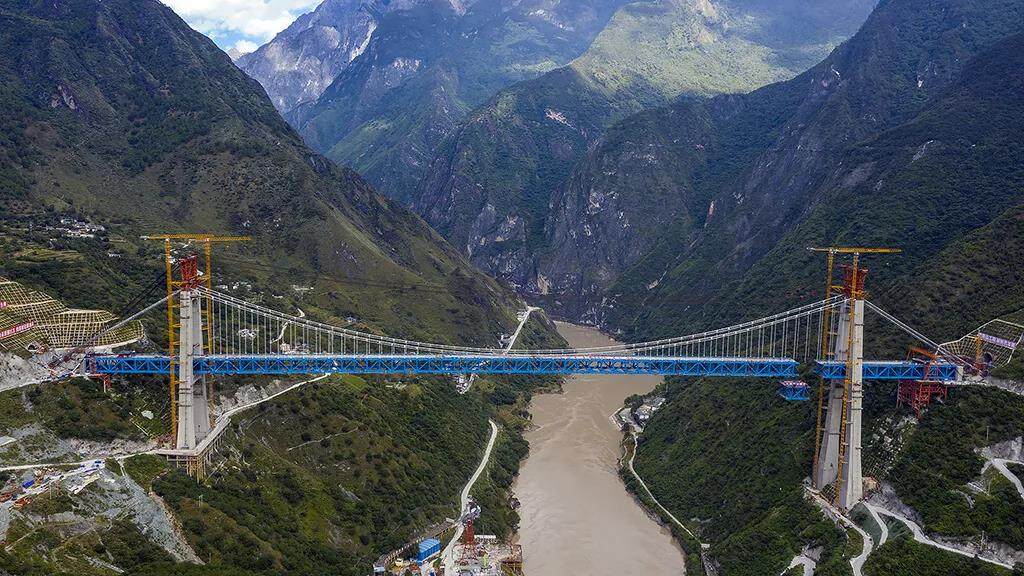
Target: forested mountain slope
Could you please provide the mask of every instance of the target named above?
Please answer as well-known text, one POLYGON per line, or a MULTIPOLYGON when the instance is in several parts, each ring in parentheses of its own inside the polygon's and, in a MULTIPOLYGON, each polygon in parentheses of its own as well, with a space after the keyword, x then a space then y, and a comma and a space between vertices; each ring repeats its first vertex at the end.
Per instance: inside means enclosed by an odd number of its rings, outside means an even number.
MULTIPOLYGON (((946 29, 987 31, 984 40, 939 33, 925 60, 910 54, 910 61, 941 70, 935 55, 950 54, 947 81, 920 102, 892 106, 887 117, 903 119, 876 133, 856 138, 824 166, 817 189, 822 195, 785 210, 792 187, 779 183, 769 203, 715 232, 726 243, 710 266, 692 259, 687 267, 673 268, 655 286, 631 288, 643 310, 620 325, 637 335, 664 334, 756 315, 821 296, 822 259, 805 251, 808 244, 897 245, 905 254, 868 258, 868 297, 939 341, 957 337, 987 320, 1019 311, 1023 306, 1024 179, 1020 133, 1024 123, 1024 86, 1014 70, 1024 64, 1024 35, 1001 26, 1020 22, 1020 4, 962 4, 957 8, 993 18, 994 28, 962 23, 946 29), (735 282, 727 271, 758 250, 753 244, 777 223, 766 217, 773 207, 797 222, 735 282), (746 225, 752 240, 734 246, 727 241, 746 225)), ((805 546, 826 548, 816 574, 850 574, 847 559, 860 551, 855 536, 834 541, 809 512, 799 485, 808 476, 813 452, 816 402, 786 404, 765 383, 672 380, 667 387, 668 401, 646 428, 635 465, 659 499, 679 518, 691 518, 723 575, 778 573, 805 546)), ((954 388, 945 402, 932 404, 918 424, 907 409, 896 409, 895 385, 869 381, 865 395, 864 474, 885 483, 931 536, 1013 562, 1024 559, 1024 503, 1008 480, 983 472, 981 449, 1024 436, 1024 399, 1003 390, 973 386, 954 388)), ((997 567, 909 542, 905 530, 892 527, 889 542, 870 555, 864 573, 915 576, 947 574, 1009 574, 997 567)), ((905 351, 873 319, 866 328, 867 352, 875 356, 898 357, 905 351)), ((777 143, 770 156, 750 154, 750 170, 764 170, 772 163, 799 157, 800 144, 783 157, 777 143)), ((925 3, 891 1, 878 11, 902 8, 907 21, 928 14, 925 3)), ((712 230, 721 211, 693 219, 712 230)), ((833 119, 858 109, 846 103, 829 111, 833 119)), ((820 154, 822 139, 804 139, 801 146, 820 154)), ((866 60, 882 64, 897 60, 875 52, 866 60)), ((800 164, 812 177, 823 159, 819 155, 815 164, 800 164)), ((665 110, 648 115, 648 126, 669 125, 656 120, 665 110)), ((628 317, 613 309, 605 319, 613 323, 628 317)), ((906 30, 910 27, 887 19, 886 30, 906 30)), ((958 13, 940 8, 934 24, 958 13)), ((683 112, 696 109, 681 106, 672 111, 685 127, 683 112)), ((913 75, 904 80, 910 91, 918 85, 913 75)))
POLYGON ((922 261, 1020 202, 1018 144, 1012 135, 1019 122, 1020 87, 1003 59, 979 60, 972 66, 972 58, 1022 29, 1021 2, 944 2, 892 0, 879 6, 859 33, 819 65, 793 80, 740 96, 725 96, 706 101, 688 100, 626 119, 608 132, 557 199, 548 232, 553 248, 538 274, 568 313, 630 332, 662 335, 715 318, 745 313, 738 301, 764 297, 775 303, 815 292, 816 259, 803 249, 809 244, 898 244, 908 251, 879 272, 876 287, 926 264, 922 261))
POLYGON ((491 1, 451 3, 436 0, 403 4, 381 16, 365 50, 340 73, 318 99, 293 109, 287 115, 309 144, 341 163, 352 166, 386 195, 405 201, 425 174, 437 145, 472 110, 495 92, 516 81, 531 78, 570 61, 584 50, 622 1, 618 0, 532 0, 528 2, 491 1))
MULTIPOLYGON (((374 192, 359 176, 311 151, 277 113, 264 91, 212 43, 155 0, 0 1, 0 274, 54 295, 72 306, 120 309, 141 294, 150 303, 161 295, 162 248, 139 236, 164 232, 210 232, 252 235, 253 241, 215 251, 214 270, 220 289, 280 310, 375 332, 434 341, 492 345, 515 325, 519 299, 478 272, 418 217, 374 192)), ((0 573, 106 575, 128 571, 140 574, 365 574, 378 554, 457 510, 457 490, 473 470, 486 442, 487 420, 519 409, 529 382, 480 379, 470 394, 458 395, 449 378, 351 378, 330 379, 240 414, 225 442, 218 470, 201 484, 154 461, 110 462, 102 480, 76 496, 61 488, 15 512, 6 503, 1 528, 0 573), (159 538, 169 534, 163 506, 145 492, 152 486, 182 522, 179 536, 208 567, 165 564, 176 558, 159 538)), ((3 463, 82 459, 114 449, 149 449, 168 428, 167 382, 154 378, 114 382, 110 394, 99 383, 82 380, 34 385, 0 394, 0 434, 18 439, 0 452, 3 463)), ((491 531, 506 532, 516 518, 506 504, 506 490, 525 447, 515 426, 504 428, 494 464, 482 482, 481 497, 492 503, 491 531)), ((229 396, 242 385, 271 386, 269 378, 219 380, 216 394, 229 396)), ((536 346, 550 338, 553 329, 536 314, 529 330, 536 346)), ((158 318, 149 325, 153 351, 166 328, 158 318)), ((2 473, 3 483, 23 481, 16 472, 2 473)))
MULTIPOLYGON (((242 265, 229 270, 264 280, 281 294, 294 285, 314 285, 317 304, 332 314, 350 314, 386 330, 442 340, 471 339, 490 342, 495 331, 515 321, 504 307, 515 300, 473 269, 416 216, 379 196, 353 171, 338 167, 308 149, 274 109, 258 84, 236 68, 215 45, 156 2, 98 2, 80 0, 56 3, 22 1, 3 4, 0 67, 2 140, 0 144, 4 224, 9 227, 3 269, 8 277, 31 274, 55 288, 89 292, 64 269, 109 285, 106 270, 137 271, 125 263, 146 247, 139 234, 199 230, 253 235, 255 240, 225 254, 242 265), (42 227, 71 214, 108 227, 123 258, 109 258, 101 251, 103 239, 67 239, 42 227), (33 259, 32 247, 73 246, 63 258, 33 259)), ((158 259, 146 261, 151 274, 159 273, 158 259)), ((93 304, 101 289, 79 304, 93 304)))
POLYGON ((536 277, 536 259, 550 246, 545 234, 551 202, 573 169, 610 123, 645 108, 665 104, 680 95, 700 96, 749 91, 769 83, 791 77, 807 69, 857 29, 874 5, 874 0, 799 2, 671 0, 630 3, 620 8, 585 53, 569 65, 501 91, 473 113, 440 148, 421 187, 411 199, 414 208, 482 268, 527 290, 540 291, 545 281, 536 277))

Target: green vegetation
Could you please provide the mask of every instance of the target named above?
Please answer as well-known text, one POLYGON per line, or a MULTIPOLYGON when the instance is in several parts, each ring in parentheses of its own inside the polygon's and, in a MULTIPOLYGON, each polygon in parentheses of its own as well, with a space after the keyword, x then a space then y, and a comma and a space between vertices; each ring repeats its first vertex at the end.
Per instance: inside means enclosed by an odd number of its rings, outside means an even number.
POLYGON ((864 567, 865 576, 1010 576, 1010 571, 980 560, 942 551, 930 546, 918 543, 907 537, 889 538, 886 544, 871 554, 864 567))
POLYGON ((972 494, 973 505, 969 505, 963 494, 965 484, 978 476, 985 460, 975 453, 977 448, 1015 438, 1024 434, 1024 398, 995 389, 981 388, 956 389, 954 401, 929 410, 905 446, 889 477, 904 501, 920 513, 929 532, 961 537, 980 537, 983 531, 988 539, 1006 543, 1017 549, 1024 548, 1024 503, 1014 487, 1000 476, 992 483, 988 494, 972 494))
MULTIPOLYGON (((817 574, 849 574, 849 558, 858 554, 862 545, 856 532, 839 530, 801 497, 800 483, 807 475, 813 452, 815 401, 788 404, 776 396, 774 387, 763 382, 691 382, 669 379, 664 391, 669 401, 652 419, 644 432, 636 467, 662 503, 712 545, 711 557, 721 565, 724 574, 758 574, 780 570, 806 545, 824 547, 817 574)), ((921 424, 903 429, 903 437, 894 448, 879 440, 901 416, 894 407, 892 386, 871 386, 865 402, 865 473, 892 483, 902 498, 924 516, 927 530, 949 536, 978 538, 983 530, 987 538, 1019 547, 1024 506, 1013 485, 994 473, 987 476, 988 494, 972 492, 973 506, 967 505, 965 484, 978 476, 984 463, 975 450, 1024 434, 1024 399, 997 389, 969 388, 955 390, 944 404, 932 405, 921 424)), ((689 537, 678 536, 685 547, 689 537)))
POLYGON ((502 429, 491 456, 492 462, 474 486, 472 495, 485 511, 474 527, 480 533, 495 534, 502 538, 510 537, 518 526, 519 518, 517 512, 510 507, 509 502, 511 484, 518 473, 520 463, 527 455, 529 447, 520 430, 502 429))
MULTIPOLYGON (((212 565, 234 566, 255 571, 361 575, 378 555, 407 540, 414 533, 454 512, 459 489, 476 466, 489 433, 486 408, 472 393, 460 397, 446 379, 421 379, 419 384, 400 387, 393 381, 347 377, 333 382, 308 386, 259 407, 257 413, 232 428, 232 457, 217 466, 207 481, 198 485, 178 471, 158 477, 153 487, 179 515, 191 543, 203 560, 212 565)), ((487 476, 491 486, 482 492, 494 509, 486 518, 490 529, 506 534, 515 518, 507 515, 504 492, 526 448, 519 437, 505 434, 496 449, 494 461, 487 476)))
MULTIPOLYGON (((298 308, 312 318, 343 325, 350 316, 358 329, 438 342, 493 345, 496 337, 515 326, 515 295, 480 273, 413 214, 373 192, 359 176, 311 152, 277 114, 261 90, 215 46, 155 0, 74 0, 49 9, 32 3, 4 3, 0 9, 0 185, 5 201, 12 182, 14 199, 0 215, 0 273, 66 301, 69 306, 107 308, 117 313, 137 296, 149 304, 162 294, 162 246, 139 239, 144 233, 206 231, 253 235, 254 241, 217 250, 214 261, 215 280, 236 295, 286 311, 298 308), (60 219, 71 217, 107 227, 93 238, 65 238, 60 219)), ((126 534, 121 539, 140 555, 77 550, 65 545, 79 560, 65 566, 81 574, 110 573, 85 561, 92 556, 139 574, 244 573, 363 574, 376 556, 456 511, 455 497, 481 455, 489 416, 517 418, 531 389, 552 382, 502 380, 460 397, 448 378, 335 379, 304 388, 239 416, 210 478, 199 484, 150 457, 127 459, 126 474, 161 495, 181 519, 188 538, 211 569, 169 567, 167 555, 153 554, 126 534)), ((166 384, 156 378, 116 382, 109 396, 96 383, 77 380, 0 394, 0 421, 5 428, 41 421, 51 448, 53 437, 99 440, 146 438, 165 431, 168 419, 166 384), (152 420, 139 417, 143 407, 155 413, 152 420)), ((0 571, 57 574, 50 551, 73 539, 53 526, 26 527, 16 512, 8 541, 28 535, 0 571)), ((525 448, 516 428, 508 426, 487 479, 492 530, 507 534, 516 519, 504 505, 507 487, 525 448)), ((166 329, 158 309, 146 323, 151 341, 137 346, 160 346, 166 329)), ((217 384, 219 392, 244 382, 265 383, 267 379, 241 378, 217 384)), ((532 326, 532 338, 551 338, 549 324, 532 326)))
POLYGON ((28 389, 26 396, 33 406, 34 413, 42 417, 42 423, 60 437, 104 441, 116 438, 145 439, 162 431, 163 424, 159 421, 148 421, 140 416, 141 410, 148 409, 160 414, 159 406, 167 404, 165 390, 155 382, 118 381, 113 385, 110 393, 104 392, 102 382, 81 378, 77 378, 52 384, 36 385, 28 389))
MULTIPOLYGON (((903 256, 869 262, 870 299, 937 339, 956 338, 984 321, 1024 307, 1021 285, 1021 197, 1021 78, 1010 71, 1024 64, 1018 4, 956 2, 952 9, 961 16, 978 15, 978 26, 953 43, 977 55, 972 61, 945 58, 950 2, 883 3, 861 33, 823 63, 798 79, 710 105, 688 102, 637 116, 611 130, 588 163, 589 173, 573 185, 580 208, 591 194, 619 200, 601 207, 609 216, 624 210, 630 222, 651 222, 650 205, 665 210, 667 224, 648 239, 638 233, 625 240, 651 241, 646 253, 606 291, 585 292, 609 300, 607 322, 635 339, 679 334, 755 316, 819 297, 821 260, 805 252, 808 245, 899 245, 903 256), (951 83, 916 84, 915 50, 926 50, 951 73, 951 83), (806 101, 808 82, 824 82, 820 101, 806 101), (630 164, 627 160, 648 149, 654 161, 630 164), (822 146, 812 152, 800 147, 808 137, 822 146), (882 46, 874 23, 887 21, 882 46), (846 79, 832 89, 829 73, 846 79), (784 195, 777 193, 780 181, 792 183, 784 195), (871 109, 871 126, 859 121, 871 109), (922 24, 892 27, 894 21, 922 24), (901 47, 890 57, 893 41, 901 47)), ((813 403, 783 404, 764 383, 727 384, 670 382, 667 405, 654 416, 645 433, 636 465, 661 502, 700 530, 725 572, 777 573, 799 548, 798 525, 761 532, 788 493, 808 475, 813 447, 813 403)), ((983 462, 976 449, 1024 434, 1021 398, 995 389, 956 389, 945 403, 931 406, 921 424, 905 424, 894 406, 894 385, 871 384, 865 405, 865 465, 869 474, 894 485, 899 496, 923 515, 927 531, 968 539, 989 538, 1021 549, 1022 504, 1018 495, 1000 478, 987 474, 988 493, 974 494, 964 486, 979 476, 983 462)), ((902 356, 908 342, 871 319, 869 353, 902 356)), ((608 235, 607 254, 617 255, 619 236, 608 235)), ((584 252, 578 260, 589 264, 603 253, 584 252)))
POLYGON ((686 574, 701 576, 706 574, 702 563, 700 542, 687 532, 683 530, 670 518, 665 515, 663 510, 652 501, 649 496, 628 468, 628 462, 633 455, 634 449, 632 442, 627 438, 624 442, 624 452, 619 471, 619 475, 628 491, 634 495, 647 510, 658 517, 662 525, 668 527, 673 536, 680 544, 685 556, 685 566, 686 574))
POLYGON ((1007 469, 1019 478, 1024 480, 1024 464, 1011 463, 1007 463, 1007 469))
MULTIPOLYGON (((376 195, 358 176, 311 153, 275 111, 263 92, 208 40, 190 29, 168 9, 152 1, 95 4, 89 0, 78 0, 51 21, 24 7, 2 7, 0 78, 5 135, 0 147, 3 169, 19 175, 29 186, 0 218, 0 273, 44 290, 72 305, 118 309, 149 287, 161 274, 159 246, 139 239, 140 234, 195 229, 254 235, 255 241, 218 250, 215 272, 218 282, 252 282, 255 294, 286 296, 275 304, 286 308, 298 304, 312 316, 329 321, 352 316, 371 329, 434 341, 486 343, 514 321, 507 308, 515 302, 510 293, 475 271, 414 215, 376 195), (95 238, 63 238, 58 228, 61 217, 75 217, 108 227, 95 238), (146 41, 130 42, 131 52, 111 51, 125 31, 137 29, 146 41), (43 46, 53 46, 54 66, 35 65, 43 46), (153 90, 142 78, 160 78, 165 87, 153 90), (291 287, 313 286, 315 291, 301 298, 291 287), (46 86, 44 102, 37 102, 35 86, 46 86), (123 203, 123 190, 132 190, 132 203, 123 203), (74 153, 60 142, 80 142, 74 153), (38 257, 48 250, 68 257, 38 257)), ((151 324, 151 338, 161 341, 160 326, 151 324)))
POLYGON ((806 473, 811 456, 813 416, 809 403, 783 403, 771 388, 760 383, 726 382, 712 385, 669 379, 665 389, 667 404, 655 414, 643 434, 635 466, 664 506, 689 524, 711 546, 710 555, 721 564, 724 574, 763 574, 767 571, 780 572, 805 545, 822 546, 841 563, 843 532, 824 520, 815 507, 804 500, 799 485, 806 473))
POLYGON ((482 104, 497 91, 517 81, 533 77, 565 64, 585 50, 621 2, 617 0, 601 0, 594 2, 570 1, 547 7, 544 14, 531 13, 534 7, 472 3, 460 16, 439 5, 418 5, 382 14, 366 53, 375 57, 354 59, 317 101, 287 114, 307 140, 338 163, 352 166, 390 197, 409 200, 429 173, 434 150, 445 136, 453 131, 472 109, 482 104))
POLYGON ((814 416, 810 403, 786 403, 777 397, 773 388, 762 383, 730 381, 716 382, 712 385, 670 379, 666 390, 667 404, 655 414, 641 438, 636 468, 663 504, 681 518, 698 518, 702 536, 712 543, 722 540, 737 527, 755 522, 782 497, 789 495, 809 473, 809 463, 811 459, 814 416))
POLYGON ((825 550, 814 573, 822 575, 850 575, 849 558, 860 553, 862 544, 857 532, 840 530, 830 521, 825 519, 817 508, 805 500, 800 489, 794 488, 773 508, 755 522, 746 526, 712 548, 712 556, 721 563, 724 574, 754 575, 763 574, 768 570, 781 571, 804 546, 821 547, 825 550))
POLYGON ((8 547, 0 550, 0 572, 21 576, 107 576, 113 572, 109 566, 135 566, 172 560, 166 552, 151 542, 131 523, 125 520, 108 521, 97 517, 95 529, 82 532, 75 531, 73 526, 40 524, 31 526, 18 522, 13 522, 8 534, 8 547), (90 558, 99 558, 108 565, 87 560, 90 558), (40 549, 48 550, 46 554, 37 554, 40 549))
POLYGON ((169 469, 166 460, 162 457, 150 454, 142 454, 125 460, 123 465, 126 473, 138 484, 148 491, 152 489, 154 480, 169 469))
POLYGON ((1024 382, 1024 354, 1016 353, 1010 363, 993 370, 992 375, 999 378, 1008 379, 1020 382, 1024 382))
POLYGON ((258 576, 259 573, 223 566, 199 566, 188 564, 156 563, 150 563, 138 566, 126 572, 126 576, 258 576))
MULTIPOLYGON (((678 97, 743 92, 798 73, 826 54, 830 46, 851 34, 870 10, 872 2, 824 3, 812 10, 806 3, 774 2, 769 5, 728 0, 713 6, 674 2, 632 2, 622 5, 583 55, 568 65, 503 89, 475 111, 439 148, 424 186, 412 198, 413 206, 457 246, 472 246, 473 260, 487 270, 523 285, 534 280, 527 257, 559 249, 559 238, 551 239, 550 230, 581 224, 587 218, 575 213, 570 221, 560 221, 558 211, 564 188, 574 188, 573 171, 585 167, 590 146, 615 122, 651 106, 664 105, 678 97), (512 218, 522 219, 524 232, 511 234, 504 228, 512 218), (502 239, 481 244, 474 235, 502 239), (506 264, 510 259, 518 265, 509 272, 506 264)), ((677 172, 669 163, 658 166, 646 161, 654 146, 630 156, 640 162, 639 179, 646 170, 677 172)), ((563 273, 566 266, 587 268, 593 261, 586 258, 557 262, 544 272, 549 278, 563 273)), ((600 173, 617 173, 621 167, 614 161, 601 164, 600 173)), ((570 283, 560 288, 573 299, 580 286, 570 283)), ((622 183, 627 189, 646 190, 647 185, 622 183)), ((661 205, 650 201, 643 210, 661 205)))
POLYGON ((609 128, 553 203, 556 211, 552 252, 542 254, 540 269, 569 315, 581 315, 600 304, 605 323, 634 339, 687 333, 698 327, 752 317, 760 311, 781 310, 820 296, 822 257, 805 252, 809 245, 900 245, 903 256, 868 260, 871 299, 902 317, 929 310, 933 325, 915 325, 937 338, 958 337, 984 320, 1024 307, 1020 286, 1020 242, 1020 78, 1011 72, 1019 63, 1020 6, 1010 1, 884 2, 860 33, 800 77, 743 95, 701 100, 689 99, 630 117, 609 128), (945 74, 917 85, 920 58, 933 58, 945 74), (885 28, 884 22, 914 22, 898 28, 885 28), (975 21, 968 30, 955 22, 975 21))

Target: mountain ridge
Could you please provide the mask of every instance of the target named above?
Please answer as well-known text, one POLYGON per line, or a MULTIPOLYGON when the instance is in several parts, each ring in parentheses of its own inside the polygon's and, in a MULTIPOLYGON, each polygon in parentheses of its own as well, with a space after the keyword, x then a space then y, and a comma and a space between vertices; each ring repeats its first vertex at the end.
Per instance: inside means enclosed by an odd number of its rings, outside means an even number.
POLYGON ((531 0, 527 2, 477 2, 456 8, 435 0, 392 12, 380 22, 364 52, 338 75, 317 101, 305 104, 290 111, 287 118, 313 146, 337 162, 353 166, 385 194, 404 202, 417 181, 422 178, 434 147, 469 111, 497 90, 517 80, 532 77, 564 63, 583 51, 621 0, 531 0))
POLYGON ((526 292, 542 292, 536 268, 541 254, 549 248, 544 232, 549 211, 563 184, 610 124, 642 109, 665 104, 680 96, 703 97, 724 92, 747 91, 797 74, 827 51, 827 47, 853 32, 874 2, 836 2, 822 14, 799 10, 796 3, 702 2, 638 2, 622 6, 584 54, 565 67, 506 88, 478 110, 438 148, 429 174, 411 202, 414 208, 456 245, 465 251, 478 266, 526 292), (778 32, 779 13, 788 9, 797 12, 795 31, 778 32))
MULTIPOLYGON (((604 287, 583 281, 586 303, 574 312, 600 322, 597 306, 606 295, 613 325, 637 313, 636 302, 652 303, 658 293, 690 294, 675 306, 687 308, 720 287, 758 259, 793 222, 799 222, 822 201, 819 190, 856 188, 868 174, 850 170, 842 163, 844 152, 860 141, 911 120, 952 82, 969 54, 1013 32, 1015 20, 986 15, 984 7, 968 2, 946 8, 945 4, 883 2, 859 34, 822 63, 793 80, 738 97, 721 97, 708 103, 689 100, 627 120, 608 133, 617 140, 600 143, 559 202, 565 211, 551 220, 569 225, 547 231, 566 247, 600 246, 602 235, 620 213, 633 222, 646 218, 645 207, 656 203, 666 230, 648 235, 644 245, 630 253, 644 255, 620 268, 613 265, 604 272, 604 287), (897 27, 891 20, 912 8, 923 18, 936 17, 935 27, 951 32, 935 46, 912 39, 922 31, 897 27), (697 117, 711 122, 711 129, 690 133, 685 119, 697 117), (865 51, 870 44, 877 53, 905 50, 903 59, 882 60, 865 51), (675 165, 689 166, 688 173, 669 175, 664 167, 675 165), (576 218, 598 198, 604 203, 589 216, 576 218), (635 162, 640 149, 655 155, 649 163, 635 162), (907 49, 892 45, 900 33, 907 49), (643 196, 655 193, 666 195, 655 202, 643 196), (611 170, 616 169, 614 180, 602 175, 611 170), (971 19, 972 27, 962 26, 964 19, 971 19), (591 237, 581 232, 589 224, 591 237), (672 289, 660 284, 671 279, 672 289)), ((600 253, 622 256, 613 241, 594 253, 554 255, 547 270, 570 270, 565 262, 604 262, 600 253)), ((1019 14, 1020 4, 993 2, 991 14, 1019 14)), ((571 275, 551 283, 557 286, 578 286, 580 277, 571 275)), ((552 289, 553 293, 569 302, 577 296, 552 289)), ((706 318, 717 313, 705 307, 706 318)))
MULTIPOLYGON (((5 0, 0 11, 0 274, 78 306, 133 312, 128 302, 157 303, 163 290, 163 246, 139 236, 169 232, 212 232, 252 236, 251 242, 217 246, 212 264, 217 289, 250 302, 337 326, 431 342, 491 346, 517 325, 521 299, 479 272, 416 215, 376 192, 355 171, 337 166, 308 147, 276 111, 262 87, 232 64, 227 55, 156 0, 5 0), (74 234, 80 222, 92 232, 74 234)), ((5 501, 0 528, 0 573, 106 576, 120 572, 150 575, 291 573, 356 576, 367 572, 374 558, 456 511, 458 491, 484 450, 480 439, 492 418, 505 426, 492 463, 474 492, 493 511, 481 524, 494 534, 506 534, 517 520, 508 502, 508 488, 525 450, 520 414, 533 389, 558 383, 541 378, 478 378, 471 391, 461 395, 450 377, 328 377, 253 407, 227 427, 216 468, 200 481, 151 454, 110 461, 88 488, 77 495, 65 484, 17 509, 5 501), (188 565, 177 547, 197 550, 206 566, 188 565)), ((162 442, 171 419, 167 382, 163 376, 116 378, 109 386, 84 378, 34 384, 5 352, 2 377, 23 386, 0 393, 0 435, 18 439, 0 448, 0 461, 26 463, 93 460, 95 452, 122 454, 148 451, 162 442)), ((217 380, 212 401, 235 407, 298 379, 242 376, 217 380)), ((559 347, 552 325, 537 310, 521 335, 536 347, 559 347)), ((162 351, 167 327, 159 308, 143 318, 152 341, 132 345, 136 352, 162 351)), ((33 477, 33 471, 3 471, 0 482, 13 485, 33 477)), ((197 249, 175 245, 174 258, 197 249)))
MULTIPOLYGON (((92 14, 89 3, 81 0, 53 7, 36 4, 4 9, 6 35, 1 39, 9 55, 2 69, 5 99, 4 132, 15 139, 0 143, 4 156, 3 175, 18 186, 7 189, 15 201, 7 217, 48 219, 47 212, 73 211, 114 228, 126 236, 158 230, 190 228, 252 234, 257 239, 247 247, 227 248, 235 256, 255 254, 268 268, 248 271, 263 278, 276 277, 279 289, 306 281, 322 284, 321 305, 377 319, 390 330, 424 331, 431 339, 446 340, 461 330, 490 338, 495 322, 513 324, 515 316, 505 307, 516 298, 476 272, 415 215, 378 195, 353 170, 337 167, 306 147, 268 101, 260 85, 236 68, 212 42, 192 30, 167 8, 154 8, 149 0, 115 15, 107 4, 92 14), (434 318, 419 325, 401 319, 410 308, 418 308, 425 302, 401 298, 397 286, 406 290, 427 287, 450 308, 484 313, 492 318, 451 331, 437 330, 446 320, 423 310, 411 317, 434 318), (383 308, 364 299, 370 290, 359 281, 394 286, 391 305, 383 308), (149 21, 151 36, 127 39, 121 31, 149 21), (339 282, 348 283, 344 293, 332 287, 339 282), (295 276, 290 283, 284 276, 290 268, 295 276)), ((7 265, 25 266, 15 256, 7 265)), ((141 241, 127 240, 134 249, 141 241)))
MULTIPOLYGON (((645 312, 637 316, 612 309, 609 319, 632 337, 643 338, 750 318, 781 306, 821 298, 821 256, 806 252, 807 245, 896 245, 904 254, 865 256, 868 298, 938 342, 958 337, 982 323, 1024 309, 1021 286, 1024 228, 1024 180, 1019 133, 1024 125, 1024 86, 1013 70, 1024 64, 1024 30, 959 43, 955 35, 932 34, 932 46, 950 41, 954 47, 973 46, 974 55, 960 63, 952 80, 936 86, 930 97, 893 124, 845 147, 840 165, 827 171, 827 194, 808 206, 800 221, 738 278, 722 278, 715 267, 699 278, 699 264, 673 271, 653 288, 618 280, 645 312)), ((812 459, 817 401, 813 384, 810 403, 783 403, 772 389, 749 382, 713 382, 670 379, 663 390, 669 399, 644 431, 635 465, 661 502, 680 518, 689 518, 711 546, 707 552, 722 574, 773 574, 808 546, 824 548, 816 573, 846 574, 849 559, 860 550, 853 535, 835 541, 810 517, 801 517, 811 507, 799 496, 812 459)), ((1024 556, 1018 525, 1024 508, 1008 481, 985 477, 980 449, 1024 435, 1020 395, 988 386, 952 387, 945 401, 931 404, 919 421, 897 406, 895 384, 874 381, 864 388, 864 474, 885 486, 884 500, 909 505, 930 538, 963 546, 984 548, 983 554, 1011 564, 1024 556), (992 486, 975 494, 965 486, 980 477, 992 486)), ((888 544, 874 549, 864 567, 865 574, 981 574, 977 563, 928 547, 911 545, 898 531, 891 531, 888 544)), ((866 354, 892 354, 916 342, 891 336, 878 322, 866 326, 866 354)), ((990 18, 1015 23, 1020 5, 966 3, 974 10, 991 10, 990 18)), ((921 2, 894 0, 879 9, 899 10, 904 23, 926 15, 921 2)), ((660 121, 670 110, 653 111, 647 125, 673 130, 679 125, 660 121)), ((851 517, 870 533, 872 522, 851 517)), ((881 51, 875 61, 892 61, 881 51)), ((737 248, 726 243, 721 254, 737 248)))

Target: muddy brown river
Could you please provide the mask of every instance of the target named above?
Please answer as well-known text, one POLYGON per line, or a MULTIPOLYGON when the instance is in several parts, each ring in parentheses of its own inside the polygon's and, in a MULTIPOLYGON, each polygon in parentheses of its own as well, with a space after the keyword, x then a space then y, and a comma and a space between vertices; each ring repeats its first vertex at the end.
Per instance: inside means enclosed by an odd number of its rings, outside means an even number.
MULTIPOLYGON (((678 575, 684 572, 684 556, 667 532, 647 515, 627 492, 616 472, 622 434, 610 419, 628 395, 649 392, 662 379, 657 376, 587 376, 572 376, 565 381, 564 394, 543 394, 534 397, 530 408, 535 428, 526 434, 531 452, 523 465, 514 491, 521 504, 520 542, 523 546, 524 572, 530 576, 564 576, 568 574, 590 574, 614 576, 643 575, 647 576, 678 575)), ((615 344, 613 340, 595 330, 570 324, 558 323, 558 330, 574 348, 615 344)))

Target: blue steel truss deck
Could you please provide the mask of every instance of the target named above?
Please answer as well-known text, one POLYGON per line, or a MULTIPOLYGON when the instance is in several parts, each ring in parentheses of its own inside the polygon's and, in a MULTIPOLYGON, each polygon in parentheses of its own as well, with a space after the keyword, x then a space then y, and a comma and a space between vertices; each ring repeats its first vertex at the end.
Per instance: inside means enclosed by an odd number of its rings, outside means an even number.
MULTIPOLYGON (((194 358, 195 374, 225 375, 254 374, 286 375, 342 373, 357 374, 640 374, 729 377, 796 377, 798 364, 795 360, 782 358, 708 358, 615 356, 541 356, 519 355, 495 356, 461 355, 207 355, 194 358)), ((87 372, 99 374, 161 374, 170 371, 169 357, 148 355, 108 355, 87 358, 87 372)))
MULTIPOLYGON (((788 358, 716 358, 617 356, 538 356, 514 354, 505 356, 455 355, 209 355, 196 357, 193 364, 195 373, 213 375, 267 374, 276 375, 295 375, 339 373, 350 374, 643 374, 688 376, 792 378, 797 376, 798 362, 788 358)), ((164 374, 170 370, 170 357, 157 355, 98 355, 87 358, 86 371, 97 374, 164 374)), ((906 361, 864 361, 864 380, 911 380, 924 378, 924 365, 906 361)), ((819 362, 815 370, 827 379, 843 379, 846 366, 840 362, 819 362)), ((930 377, 941 380, 956 380, 958 367, 950 364, 932 365, 930 377)))
MULTIPOLYGON (((926 365, 920 362, 906 361, 863 361, 863 380, 925 380, 926 365)), ((960 380, 959 366, 947 363, 934 363, 928 369, 928 379, 933 380, 949 381, 960 380)), ((844 379, 846 370, 845 362, 831 361, 823 362, 819 361, 814 371, 826 379, 835 380, 844 379)))

